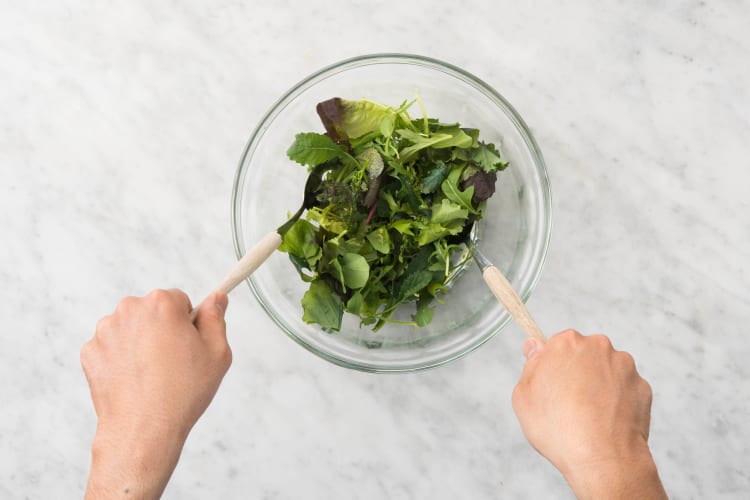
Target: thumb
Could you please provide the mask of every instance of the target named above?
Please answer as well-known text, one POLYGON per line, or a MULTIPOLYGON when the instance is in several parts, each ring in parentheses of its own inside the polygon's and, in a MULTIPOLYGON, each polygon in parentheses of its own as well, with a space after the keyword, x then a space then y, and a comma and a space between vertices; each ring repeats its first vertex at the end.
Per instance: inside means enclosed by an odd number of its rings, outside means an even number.
POLYGON ((195 323, 197 329, 205 338, 215 338, 226 339, 226 324, 224 319, 224 315, 228 304, 228 298, 225 293, 216 291, 212 293, 203 301, 198 310, 195 323))
POLYGON ((543 350, 545 345, 544 342, 539 339, 535 338, 528 338, 523 345, 524 354, 527 360, 530 360, 537 355, 543 350))

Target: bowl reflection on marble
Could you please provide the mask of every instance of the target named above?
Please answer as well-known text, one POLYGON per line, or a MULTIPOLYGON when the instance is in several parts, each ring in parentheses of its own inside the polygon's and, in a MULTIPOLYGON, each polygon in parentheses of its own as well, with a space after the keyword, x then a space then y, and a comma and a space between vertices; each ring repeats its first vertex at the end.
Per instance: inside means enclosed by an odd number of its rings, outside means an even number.
MULTIPOLYGON (((446 63, 421 56, 390 54, 376 54, 349 59, 320 70, 294 86, 275 103, 252 133, 236 174, 232 198, 232 219, 235 248, 238 258, 265 234, 277 228, 301 203, 307 170, 287 158, 286 151, 299 131, 324 131, 315 110, 316 103, 335 96, 353 100, 363 98, 395 106, 419 94, 431 117, 479 129, 483 140, 497 144, 510 166, 498 175, 497 191, 488 201, 484 219, 478 224, 479 247, 506 275, 523 300, 527 300, 540 275, 547 250, 551 227, 551 202, 549 185, 543 157, 522 118, 496 90, 466 71, 446 63)), ((471 352, 501 331, 511 318, 485 285, 477 266, 468 266, 444 297, 444 304, 436 304, 432 324, 419 328, 388 323, 375 333, 367 326, 360 326, 357 318, 345 313, 340 333, 325 333, 319 326, 304 323, 301 299, 307 288, 286 254, 277 251, 248 280, 250 288, 265 311, 290 338, 320 357, 344 367, 373 372, 394 372, 413 371, 441 365, 471 352)), ((412 310, 399 312, 408 320, 412 310)))

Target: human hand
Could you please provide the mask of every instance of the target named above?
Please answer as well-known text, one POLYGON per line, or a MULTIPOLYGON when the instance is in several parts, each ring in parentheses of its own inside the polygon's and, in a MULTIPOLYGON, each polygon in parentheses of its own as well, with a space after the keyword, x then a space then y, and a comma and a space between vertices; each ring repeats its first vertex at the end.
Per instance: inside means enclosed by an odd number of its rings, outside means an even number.
POLYGON ((215 292, 201 304, 194 326, 188 317, 191 307, 188 297, 179 290, 156 290, 143 298, 128 297, 121 301, 113 314, 100 320, 94 337, 81 348, 81 361, 89 386, 98 421, 92 452, 92 465, 86 497, 121 495, 124 491, 138 498, 158 498, 175 467, 187 435, 212 400, 231 362, 231 351, 227 342, 224 315, 228 302, 226 294, 215 292))
POLYGON ((551 337, 546 344, 536 339, 528 339, 524 345, 527 361, 512 398, 513 406, 525 435, 534 448, 560 470, 579 498, 666 498, 648 447, 652 393, 649 384, 638 375, 632 355, 614 350, 609 339, 602 335, 584 337, 571 329, 551 337))

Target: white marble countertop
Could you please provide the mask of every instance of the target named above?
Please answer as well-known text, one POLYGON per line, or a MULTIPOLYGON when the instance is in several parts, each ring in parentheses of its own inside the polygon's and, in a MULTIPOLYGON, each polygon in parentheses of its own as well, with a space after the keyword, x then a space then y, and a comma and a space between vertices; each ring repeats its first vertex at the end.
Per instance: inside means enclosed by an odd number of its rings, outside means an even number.
MULTIPOLYGON (((617 348, 631 352, 655 391, 651 443, 665 486, 674 499, 740 499, 750 492, 750 377, 747 323, 750 311, 750 3, 733 1, 599 2, 465 2, 216 2, 68 1, 3 3, 0 25, 0 311, 0 498, 77 498, 84 490, 95 418, 77 356, 99 317, 109 313, 121 296, 143 294, 155 287, 182 287, 197 300, 234 261, 229 222, 229 200, 236 163, 253 126, 281 93, 315 69, 352 55, 389 51, 419 53, 459 65, 496 87, 516 106, 533 130, 548 163, 554 198, 554 227, 547 265, 529 306, 546 332, 574 327, 585 333, 607 332, 617 348)), ((384 376, 351 372, 317 359, 280 333, 244 286, 233 293, 227 319, 235 361, 214 402, 192 433, 164 498, 176 499, 413 499, 572 498, 561 476, 526 444, 511 409, 510 394, 522 367, 522 333, 514 325, 476 352, 442 368, 407 376, 384 376)))

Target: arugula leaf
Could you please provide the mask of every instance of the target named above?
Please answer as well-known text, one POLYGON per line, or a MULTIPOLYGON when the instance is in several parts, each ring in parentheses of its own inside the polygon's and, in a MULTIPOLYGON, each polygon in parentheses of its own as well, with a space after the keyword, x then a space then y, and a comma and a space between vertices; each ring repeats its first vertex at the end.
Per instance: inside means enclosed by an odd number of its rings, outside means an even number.
POLYGON ((392 222, 390 226, 401 234, 403 235, 414 236, 414 232, 412 230, 413 222, 408 219, 399 219, 392 222))
POLYGON ((433 147, 438 148, 448 148, 455 147, 465 149, 471 147, 473 143, 472 137, 467 134, 456 124, 448 126, 440 125, 436 128, 436 133, 449 135, 450 137, 434 144, 433 147))
POLYGON ((472 198, 474 190, 473 185, 464 190, 460 189, 459 184, 458 185, 461 174, 460 169, 454 169, 449 174, 447 178, 441 183, 441 188, 446 197, 457 204, 462 208, 466 209, 469 213, 476 214, 479 212, 472 206, 472 198))
POLYGON ((421 150, 427 148, 443 141, 447 141, 453 137, 449 134, 438 133, 427 136, 418 133, 411 130, 403 129, 395 131, 403 138, 413 143, 414 144, 401 150, 399 156, 403 162, 409 161, 413 156, 415 154, 421 150))
POLYGON ((436 131, 432 131, 428 136, 408 129, 399 129, 395 132, 404 139, 413 143, 413 145, 405 148, 400 152, 400 158, 406 162, 417 152, 429 147, 438 148, 438 149, 455 147, 460 148, 469 148, 473 143, 472 137, 468 135, 457 125, 451 126, 439 126, 436 131))
POLYGON ((463 227, 463 220, 455 220, 442 224, 434 223, 430 223, 420 228, 421 230, 417 238, 418 246, 423 246, 448 236, 460 233, 463 227))
POLYGON ((310 323, 316 323, 325 328, 329 328, 336 331, 340 330, 343 313, 343 304, 341 298, 335 294, 328 284, 324 281, 319 279, 312 281, 308 290, 304 295, 301 302, 303 309, 303 321, 310 323))

